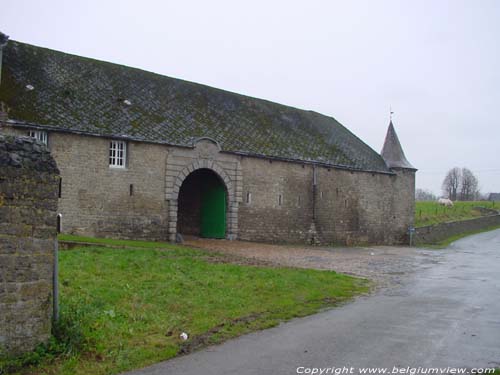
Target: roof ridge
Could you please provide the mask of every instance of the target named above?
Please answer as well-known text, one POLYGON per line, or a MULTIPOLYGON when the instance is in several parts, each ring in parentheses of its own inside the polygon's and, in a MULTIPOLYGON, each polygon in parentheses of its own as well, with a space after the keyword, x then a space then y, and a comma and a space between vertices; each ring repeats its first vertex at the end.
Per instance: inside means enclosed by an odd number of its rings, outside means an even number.
POLYGON ((0 88, 0 98, 10 109, 8 118, 41 126, 49 124, 64 130, 110 137, 116 136, 153 142, 166 143, 190 147, 192 137, 207 136, 217 139, 225 151, 316 162, 349 167, 353 169, 385 172, 389 171, 382 157, 347 128, 331 116, 225 90, 128 66, 67 53, 12 40, 4 51, 6 79, 0 88))

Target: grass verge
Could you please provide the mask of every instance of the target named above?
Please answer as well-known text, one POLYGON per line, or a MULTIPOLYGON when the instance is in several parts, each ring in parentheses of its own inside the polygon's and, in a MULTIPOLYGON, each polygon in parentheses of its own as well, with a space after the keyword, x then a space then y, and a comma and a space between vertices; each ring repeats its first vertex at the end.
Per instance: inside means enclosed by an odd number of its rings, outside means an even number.
POLYGON ((481 212, 474 207, 481 207, 489 209, 498 210, 500 209, 500 202, 477 201, 465 202, 456 201, 452 207, 441 206, 436 202, 420 202, 416 202, 415 211, 415 226, 418 227, 453 221, 466 220, 482 216, 481 212))
POLYGON ((120 247, 137 248, 148 248, 152 249, 159 248, 176 248, 177 246, 169 243, 163 242, 142 241, 136 240, 125 240, 102 238, 87 237, 83 236, 79 236, 68 234, 59 234, 58 237, 59 241, 75 242, 93 244, 98 244, 114 246, 120 247))
POLYGON ((500 229, 500 225, 496 225, 498 226, 492 226, 482 229, 473 231, 469 231, 465 232, 452 236, 449 237, 443 240, 436 243, 431 244, 427 244, 417 245, 435 249, 442 249, 447 247, 452 243, 462 238, 472 235, 490 231, 498 229, 500 229))
POLYGON ((0 361, 0 366, 14 373, 29 374, 113 374, 145 366, 191 351, 208 344, 217 343, 245 333, 274 326, 289 319, 314 313, 347 300, 358 294, 368 292, 368 281, 327 271, 285 268, 259 267, 226 263, 220 254, 168 245, 169 249, 154 249, 158 243, 134 243, 135 249, 113 249, 96 246, 60 252, 60 286, 61 320, 55 328, 50 345, 38 349, 35 356, 0 361), (181 332, 187 332, 190 338, 183 342, 179 336, 181 332), (144 247, 154 247, 145 252, 144 247))

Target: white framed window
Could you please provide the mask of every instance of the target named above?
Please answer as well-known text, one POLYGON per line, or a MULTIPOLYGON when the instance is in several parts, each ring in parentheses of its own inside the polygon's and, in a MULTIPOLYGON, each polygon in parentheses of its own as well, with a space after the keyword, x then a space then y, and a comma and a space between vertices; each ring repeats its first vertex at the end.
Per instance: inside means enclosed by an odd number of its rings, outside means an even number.
POLYGON ((126 168, 126 141, 110 141, 109 156, 109 166, 115 168, 126 168))
POLYGON ((247 204, 251 204, 252 200, 252 194, 249 192, 247 192, 246 197, 246 202, 247 204))
POLYGON ((28 136, 34 138, 39 141, 46 145, 48 144, 48 137, 47 132, 38 130, 32 130, 28 131, 28 136))

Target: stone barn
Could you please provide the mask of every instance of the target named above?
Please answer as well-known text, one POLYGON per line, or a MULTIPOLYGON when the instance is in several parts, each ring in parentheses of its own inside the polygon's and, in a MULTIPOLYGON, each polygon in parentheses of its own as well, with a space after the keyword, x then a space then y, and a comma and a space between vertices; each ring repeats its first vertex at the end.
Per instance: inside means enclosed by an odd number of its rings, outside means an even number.
POLYGON ((60 170, 59 228, 62 232, 82 235, 175 241, 179 234, 216 238, 239 239, 252 241, 339 244, 370 243, 402 243, 413 221, 415 169, 406 159, 391 122, 382 154, 377 153, 332 117, 132 68, 64 53, 11 40, 2 34, 2 71, 0 87, 0 132, 34 137, 48 146, 60 170))

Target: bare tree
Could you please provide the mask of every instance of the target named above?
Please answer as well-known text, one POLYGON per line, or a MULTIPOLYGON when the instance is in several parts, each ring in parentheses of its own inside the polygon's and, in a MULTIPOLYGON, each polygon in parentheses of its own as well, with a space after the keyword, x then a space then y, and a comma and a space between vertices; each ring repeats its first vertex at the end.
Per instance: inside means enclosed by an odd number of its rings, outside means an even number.
POLYGON ((461 172, 460 168, 456 167, 449 170, 444 180, 442 185, 443 195, 453 201, 456 201, 459 191, 461 180, 461 172))
POLYGON ((416 201, 433 201, 437 200, 437 197, 431 191, 424 189, 417 188, 416 190, 415 197, 416 201))
POLYGON ((459 193, 460 200, 467 201, 471 201, 475 199, 479 194, 479 183, 477 178, 472 172, 472 171, 466 168, 462 168, 461 174, 460 195, 459 193))

